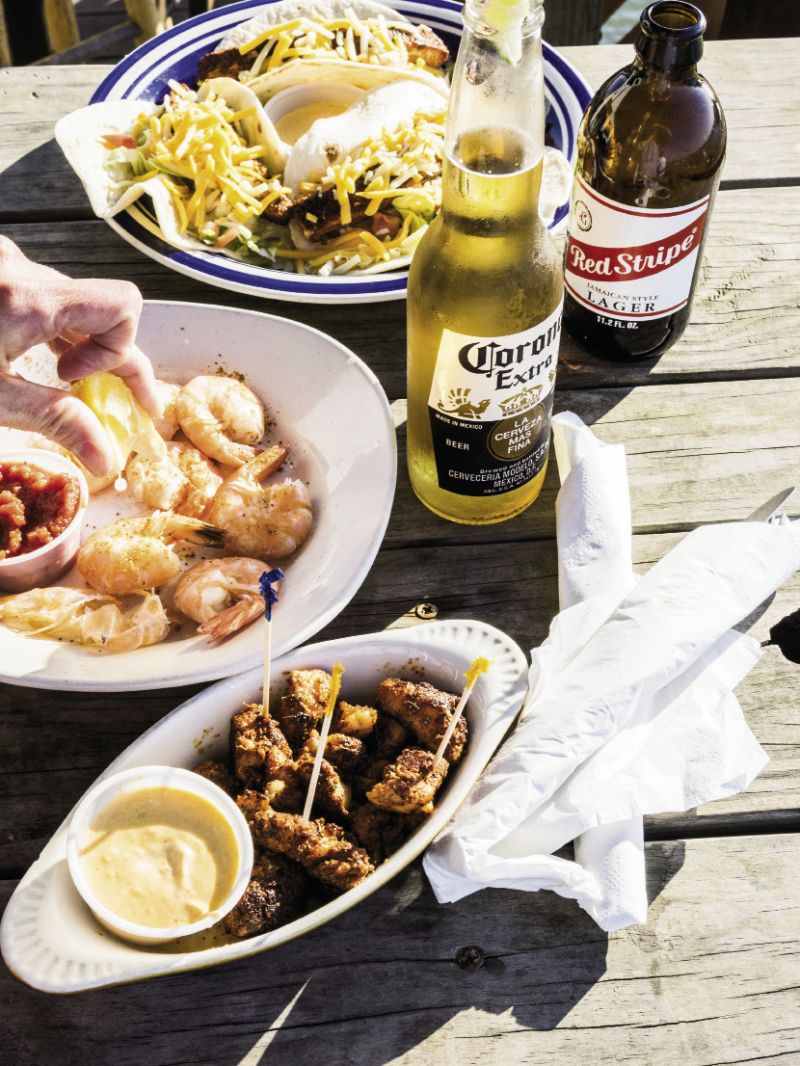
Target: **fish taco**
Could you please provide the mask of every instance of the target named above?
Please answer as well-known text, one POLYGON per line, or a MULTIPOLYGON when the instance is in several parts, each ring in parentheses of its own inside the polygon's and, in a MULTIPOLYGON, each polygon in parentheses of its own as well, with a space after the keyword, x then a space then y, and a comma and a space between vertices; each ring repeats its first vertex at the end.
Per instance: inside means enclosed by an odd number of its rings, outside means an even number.
POLYGON ((447 96, 448 88, 443 69, 450 59, 448 46, 427 26, 413 24, 396 10, 372 0, 311 0, 299 4, 294 0, 281 0, 230 30, 212 52, 199 59, 199 79, 228 75, 249 84, 262 101, 268 100, 284 87, 313 79, 345 81, 364 89, 377 87, 399 76, 429 84, 447 96))
POLYGON ((199 64, 197 89, 173 82, 161 103, 127 100, 94 104, 66 116, 56 126, 56 138, 85 186, 95 213, 107 218, 136 205, 169 245, 183 249, 205 248, 270 267, 320 274, 383 271, 404 266, 440 206, 444 124, 449 88, 442 69, 448 49, 430 29, 412 25, 391 9, 367 0, 312 0, 305 4, 282 0, 234 29, 199 64))

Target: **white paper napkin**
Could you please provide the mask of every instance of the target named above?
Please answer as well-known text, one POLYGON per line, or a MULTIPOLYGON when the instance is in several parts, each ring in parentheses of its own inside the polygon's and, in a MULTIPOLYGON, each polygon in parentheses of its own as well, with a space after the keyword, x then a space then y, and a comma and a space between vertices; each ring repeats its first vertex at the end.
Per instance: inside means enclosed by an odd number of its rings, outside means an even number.
POLYGON ((544 644, 532 653, 531 690, 518 726, 488 768, 453 821, 426 854, 424 866, 440 903, 455 900, 486 886, 553 890, 580 903, 607 931, 646 918, 641 821, 643 815, 685 809, 745 789, 767 760, 749 729, 732 691, 761 655, 756 641, 730 630, 762 602, 800 566, 800 530, 796 524, 742 523, 705 527, 691 533, 639 582, 633 577, 630 558, 630 518, 623 448, 601 444, 573 414, 554 418, 554 443, 563 483, 557 506, 562 608, 544 644), (575 862, 552 854, 576 837, 575 862))
MULTIPOLYGON (((570 485, 557 498, 556 512, 559 570, 559 602, 562 610, 594 596, 620 597, 633 586, 631 514, 625 453, 623 445, 606 445, 586 430, 581 420, 568 411, 554 419, 553 442, 561 484, 570 479, 570 485)), ((575 840, 574 859, 594 880, 597 890, 582 904, 602 928, 609 930, 646 922, 647 897, 642 816, 633 817, 591 827, 575 840)))

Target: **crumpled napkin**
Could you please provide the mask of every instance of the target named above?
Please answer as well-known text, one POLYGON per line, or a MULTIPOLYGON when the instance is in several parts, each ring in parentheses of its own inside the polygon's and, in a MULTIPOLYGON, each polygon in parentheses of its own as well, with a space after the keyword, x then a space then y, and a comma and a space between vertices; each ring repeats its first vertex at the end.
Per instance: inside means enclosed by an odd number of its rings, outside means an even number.
POLYGON ((448 827, 427 852, 423 865, 439 902, 451 902, 487 886, 534 890, 547 888, 578 902, 607 932, 646 919, 646 902, 641 816, 685 809, 742 791, 768 761, 751 732, 732 691, 761 656, 757 641, 731 630, 800 567, 800 524, 738 523, 703 527, 689 534, 640 580, 632 574, 630 548, 630 511, 623 447, 601 444, 575 415, 563 414, 553 419, 555 451, 562 482, 556 508, 561 608, 544 643, 532 652, 529 694, 518 723, 448 827), (553 854, 575 839, 575 862, 553 854))

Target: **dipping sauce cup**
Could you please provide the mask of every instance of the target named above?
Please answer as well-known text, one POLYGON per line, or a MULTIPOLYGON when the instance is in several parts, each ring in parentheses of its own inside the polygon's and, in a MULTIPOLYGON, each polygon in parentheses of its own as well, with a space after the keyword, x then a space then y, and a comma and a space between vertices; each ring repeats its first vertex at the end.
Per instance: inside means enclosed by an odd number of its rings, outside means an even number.
POLYGON ((67 837, 68 865, 75 887, 99 922, 122 938, 143 944, 156 944, 197 933, 220 921, 241 898, 251 875, 253 860, 252 836, 243 815, 231 797, 212 782, 188 770, 165 766, 148 766, 130 769, 104 778, 90 789, 73 814, 67 837), (175 921, 161 926, 142 921, 142 914, 192 913, 205 910, 192 920, 175 921), (196 886, 211 869, 215 876, 212 902, 202 898, 196 886))
POLYGON ((23 592, 33 588, 46 586, 57 580, 70 567, 78 552, 83 521, 89 498, 89 492, 86 480, 81 470, 67 458, 57 453, 42 449, 28 448, 0 453, 0 463, 23 463, 51 473, 68 475, 78 483, 80 490, 80 501, 76 511, 66 528, 48 543, 32 551, 0 560, 0 594, 23 592))

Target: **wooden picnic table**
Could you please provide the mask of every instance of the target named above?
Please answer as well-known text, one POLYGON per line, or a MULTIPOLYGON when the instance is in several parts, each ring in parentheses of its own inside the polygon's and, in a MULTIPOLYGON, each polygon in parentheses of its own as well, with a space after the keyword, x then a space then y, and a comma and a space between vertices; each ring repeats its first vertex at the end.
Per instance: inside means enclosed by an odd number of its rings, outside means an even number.
MULTIPOLYGON (((336 922, 273 952, 214 970, 60 999, 30 990, 2 971, 3 1061, 12 1066, 122 1066, 304 1064, 458 1063, 711 1064, 800 1062, 800 698, 800 670, 771 647, 738 692, 748 719, 772 760, 750 790, 732 799, 646 821, 650 913, 647 925, 606 936, 574 905, 553 895, 487 890, 456 905, 437 906, 418 864, 336 922), (479 946, 484 962, 471 969, 460 948, 479 946)), ((556 404, 579 413, 604 439, 627 447, 632 494, 635 562, 645 570, 697 524, 742 518, 773 493, 800 480, 800 315, 797 273, 800 241, 800 40, 710 43, 703 67, 722 99, 730 125, 729 155, 709 237, 692 321, 683 339, 652 368, 587 362, 565 341, 556 404)), ((322 328, 356 351, 378 373, 391 401, 403 399, 405 384, 404 304, 336 308, 265 302, 201 286, 146 259, 91 216, 85 197, 50 136, 56 118, 85 102, 106 69, 87 66, 0 70, 0 226, 29 256, 73 275, 132 279, 147 297, 229 304, 277 313, 322 328)), ((320 637, 381 630, 418 600, 432 600, 446 616, 478 617, 505 629, 526 648, 541 642, 557 606, 554 501, 558 483, 553 463, 541 500, 520 518, 498 527, 458 527, 436 519, 413 500, 402 458, 396 500, 385 543, 361 591, 320 637)), ((170 689, 130 695, 72 694, 5 687, 0 689, 1 886, 3 901, 72 805, 102 769, 143 730, 197 689, 170 689)), ((593 85, 628 59, 625 46, 564 50, 593 85)), ((748 622, 762 640, 773 622, 800 605, 800 575, 748 622)))

